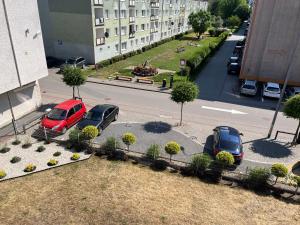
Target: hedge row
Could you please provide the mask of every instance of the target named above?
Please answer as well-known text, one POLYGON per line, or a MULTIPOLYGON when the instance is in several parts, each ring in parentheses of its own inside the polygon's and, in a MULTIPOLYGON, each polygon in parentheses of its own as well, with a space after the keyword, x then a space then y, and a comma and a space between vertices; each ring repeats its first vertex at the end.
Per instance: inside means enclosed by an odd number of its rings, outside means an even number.
POLYGON ((198 70, 210 55, 212 55, 215 51, 219 49, 229 35, 229 32, 226 31, 226 32, 221 33, 216 39, 211 41, 208 46, 203 47, 201 52, 196 56, 189 59, 187 59, 187 66, 190 67, 191 73, 192 73, 198 70))
POLYGON ((181 38, 183 35, 183 34, 181 35, 177 35, 173 37, 167 38, 151 44, 143 47, 142 48, 135 51, 133 51, 120 55, 113 57, 110 59, 105 60, 100 62, 96 64, 97 68, 102 68, 128 58, 129 57, 131 57, 135 55, 141 54, 141 53, 146 51, 163 44, 172 40, 181 38))

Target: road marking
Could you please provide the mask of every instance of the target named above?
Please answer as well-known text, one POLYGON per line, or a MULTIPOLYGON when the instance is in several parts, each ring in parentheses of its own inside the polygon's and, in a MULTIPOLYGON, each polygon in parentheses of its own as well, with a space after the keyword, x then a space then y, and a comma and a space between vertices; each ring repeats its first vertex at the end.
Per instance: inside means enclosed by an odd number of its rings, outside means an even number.
POLYGON ((242 115, 249 114, 244 112, 243 112, 232 109, 230 109, 232 110, 219 108, 204 106, 201 107, 204 109, 218 111, 231 113, 232 114, 238 114, 242 115))

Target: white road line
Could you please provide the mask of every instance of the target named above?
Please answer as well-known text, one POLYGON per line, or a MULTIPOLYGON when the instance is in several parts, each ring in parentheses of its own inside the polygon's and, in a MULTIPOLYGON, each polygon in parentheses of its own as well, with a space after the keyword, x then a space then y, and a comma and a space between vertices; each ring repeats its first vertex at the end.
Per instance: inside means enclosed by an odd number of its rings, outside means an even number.
POLYGON ((216 111, 227 112, 233 114, 245 115, 249 113, 247 113, 243 112, 232 109, 228 110, 230 109, 215 108, 215 107, 202 106, 202 109, 212 110, 216 111))

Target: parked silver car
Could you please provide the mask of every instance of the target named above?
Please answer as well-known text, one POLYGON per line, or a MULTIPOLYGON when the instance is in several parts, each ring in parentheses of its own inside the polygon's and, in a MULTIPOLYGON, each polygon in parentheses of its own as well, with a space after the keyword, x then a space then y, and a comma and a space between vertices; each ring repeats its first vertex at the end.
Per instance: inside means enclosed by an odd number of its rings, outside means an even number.
POLYGON ((257 82, 253 80, 245 80, 242 85, 241 88, 240 92, 241 94, 255 96, 257 92, 257 82))

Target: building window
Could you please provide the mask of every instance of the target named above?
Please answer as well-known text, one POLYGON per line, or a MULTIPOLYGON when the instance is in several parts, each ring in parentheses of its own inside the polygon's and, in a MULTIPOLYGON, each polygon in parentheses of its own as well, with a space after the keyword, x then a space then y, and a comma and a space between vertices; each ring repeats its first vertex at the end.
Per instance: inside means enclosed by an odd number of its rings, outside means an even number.
POLYGON ((142 12, 142 17, 145 17, 146 15, 146 11, 144 10, 140 11, 142 12))
POLYGON ((122 36, 126 35, 127 32, 125 31, 127 31, 127 27, 126 26, 122 26, 121 29, 121 34, 122 36))
POLYGON ((106 28, 106 32, 108 35, 108 37, 110 33, 110 29, 108 28, 106 28))
POLYGON ((136 45, 138 45, 138 39, 136 39, 135 42, 136 45))
POLYGON ((116 52, 120 51, 119 50, 119 45, 117 44, 116 43, 115 48, 116 52))
POLYGON ((144 31, 145 29, 145 24, 141 24, 141 30, 144 31))
POLYGON ((134 45, 134 41, 132 39, 131 41, 131 47, 135 46, 134 45))
POLYGON ((109 19, 109 10, 105 10, 105 18, 108 19, 109 19))
POLYGON ((136 30, 135 30, 137 33, 138 29, 138 25, 136 25, 136 30))
POLYGON ((145 38, 143 38, 145 37, 141 38, 141 43, 144 44, 145 44, 145 38))
POLYGON ((126 50, 127 48, 127 42, 123 42, 121 46, 122 48, 122 50, 126 50))
POLYGON ((120 18, 121 17, 122 18, 126 18, 126 10, 121 10, 120 18))
POLYGON ((114 16, 116 20, 118 17, 118 10, 114 10, 114 16))
POLYGON ((118 33, 118 28, 116 26, 115 30, 115 34, 117 37, 118 33))

